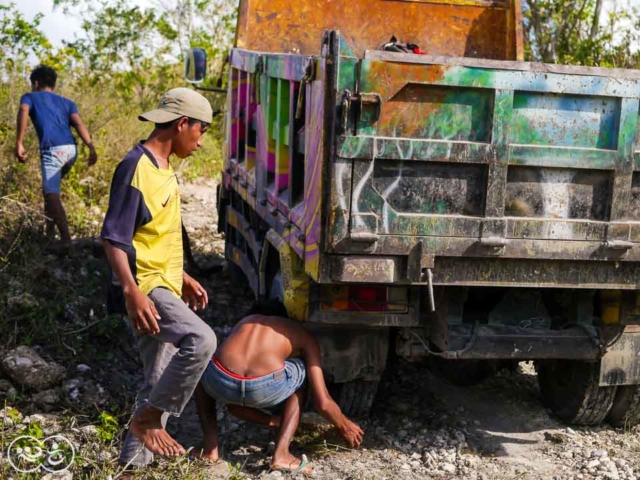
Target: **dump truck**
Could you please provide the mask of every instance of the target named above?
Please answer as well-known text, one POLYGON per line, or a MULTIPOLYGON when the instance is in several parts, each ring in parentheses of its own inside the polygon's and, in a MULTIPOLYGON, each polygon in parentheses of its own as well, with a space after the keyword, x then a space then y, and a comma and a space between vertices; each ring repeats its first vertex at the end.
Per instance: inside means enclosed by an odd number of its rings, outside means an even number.
MULTIPOLYGON (((218 198, 219 229, 225 236, 225 254, 233 281, 246 282, 257 297, 283 300, 290 317, 303 323, 320 338, 325 372, 334 395, 347 415, 365 415, 370 409, 388 360, 394 356, 424 365, 453 383, 468 384, 482 380, 499 368, 534 360, 543 402, 565 422, 582 425, 640 423, 640 141, 639 135, 640 71, 524 62, 520 0, 296 0, 240 0, 237 34, 229 59, 224 164, 218 198), (419 46, 421 54, 381 49, 392 38, 419 46)), ((187 76, 194 83, 203 79, 203 51, 193 51, 188 55, 187 76)))

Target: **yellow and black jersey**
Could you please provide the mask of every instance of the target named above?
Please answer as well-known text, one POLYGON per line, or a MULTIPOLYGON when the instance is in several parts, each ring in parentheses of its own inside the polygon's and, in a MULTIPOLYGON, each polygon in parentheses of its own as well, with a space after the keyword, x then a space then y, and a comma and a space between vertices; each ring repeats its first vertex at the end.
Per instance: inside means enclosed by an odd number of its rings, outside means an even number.
MULTIPOLYGON (((180 298, 182 292, 183 270, 183 254, 179 189, 176 175, 170 165, 168 169, 161 169, 152 154, 140 143, 126 155, 116 168, 111 185, 108 211, 104 220, 101 237, 127 253, 134 278, 143 293, 148 294, 155 288, 164 286, 180 298)), ((121 304, 122 297, 117 280, 114 275, 109 295, 110 311, 122 311, 121 305, 114 305, 114 301, 121 304)))

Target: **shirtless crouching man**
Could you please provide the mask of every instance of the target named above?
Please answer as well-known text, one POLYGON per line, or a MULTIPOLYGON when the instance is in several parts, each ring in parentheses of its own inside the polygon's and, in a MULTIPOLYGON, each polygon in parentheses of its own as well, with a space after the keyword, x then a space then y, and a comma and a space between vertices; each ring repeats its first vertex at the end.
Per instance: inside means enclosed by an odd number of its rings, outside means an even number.
POLYGON ((288 449, 298 426, 304 403, 305 383, 307 378, 315 410, 337 428, 351 448, 358 447, 362 443, 363 432, 360 427, 345 416, 328 392, 321 367, 321 354, 318 342, 313 335, 298 323, 285 317, 287 312, 281 304, 256 305, 247 317, 236 325, 208 365, 196 390, 196 400, 204 434, 203 447, 199 457, 214 461, 219 459, 215 399, 227 405, 229 412, 240 419, 261 425, 279 428, 275 449, 271 463, 271 469, 295 471, 306 474, 313 474, 311 466, 293 456, 288 449), (265 413, 285 402, 281 417, 265 413))

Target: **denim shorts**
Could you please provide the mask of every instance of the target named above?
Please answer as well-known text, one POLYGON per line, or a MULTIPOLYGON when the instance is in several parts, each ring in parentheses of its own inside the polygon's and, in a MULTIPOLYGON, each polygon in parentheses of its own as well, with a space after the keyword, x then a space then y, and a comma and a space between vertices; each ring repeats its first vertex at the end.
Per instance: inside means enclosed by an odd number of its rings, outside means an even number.
POLYGON ((296 392, 303 387, 306 377, 306 364, 300 359, 294 358, 285 360, 284 368, 268 375, 244 380, 233 377, 218 367, 214 362, 210 361, 201 379, 203 387, 210 396, 225 404, 239 405, 263 410, 272 411, 296 392))
POLYGON ((43 188, 45 195, 51 193, 60 194, 62 178, 67 174, 77 159, 77 150, 76 145, 71 144, 69 145, 62 145, 49 148, 41 151, 41 168, 43 188))

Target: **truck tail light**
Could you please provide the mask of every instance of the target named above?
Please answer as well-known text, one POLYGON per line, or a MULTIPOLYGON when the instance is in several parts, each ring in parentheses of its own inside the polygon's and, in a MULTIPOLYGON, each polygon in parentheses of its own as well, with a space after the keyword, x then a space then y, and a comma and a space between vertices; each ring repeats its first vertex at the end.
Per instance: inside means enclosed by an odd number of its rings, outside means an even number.
POLYGON ((346 287, 329 286, 321 288, 321 310, 327 310, 361 312, 382 312, 393 311, 402 312, 407 311, 408 305, 408 297, 406 288, 371 286, 356 286, 346 287))

